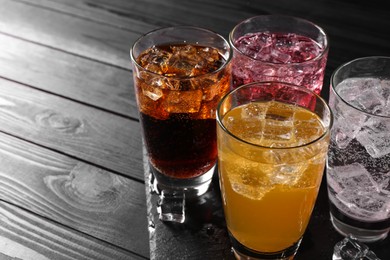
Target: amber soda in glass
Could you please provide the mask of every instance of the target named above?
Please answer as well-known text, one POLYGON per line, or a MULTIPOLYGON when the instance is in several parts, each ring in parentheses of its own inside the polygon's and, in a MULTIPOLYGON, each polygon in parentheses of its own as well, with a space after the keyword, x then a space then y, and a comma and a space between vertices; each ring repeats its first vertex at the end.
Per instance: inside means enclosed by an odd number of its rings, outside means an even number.
POLYGON ((133 63, 134 86, 139 110, 144 140, 151 168, 159 189, 165 192, 184 192, 189 197, 199 196, 207 191, 213 175, 217 158, 215 113, 217 105, 222 96, 227 93, 230 87, 230 66, 231 50, 227 41, 221 36, 211 31, 201 28, 186 26, 180 26, 159 29, 146 34, 136 41, 131 50, 131 56, 133 63))

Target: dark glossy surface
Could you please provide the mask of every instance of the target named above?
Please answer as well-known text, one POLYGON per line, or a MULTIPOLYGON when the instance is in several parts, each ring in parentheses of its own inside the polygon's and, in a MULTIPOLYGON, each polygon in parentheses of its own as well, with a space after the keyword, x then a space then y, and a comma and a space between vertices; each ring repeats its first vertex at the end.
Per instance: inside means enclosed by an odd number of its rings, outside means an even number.
MULTIPOLYGON (((197 201, 189 202, 187 221, 184 225, 165 224, 159 221, 156 209, 157 197, 148 187, 148 168, 142 150, 142 141, 133 87, 129 50, 134 41, 144 33, 162 26, 189 25, 204 27, 215 31, 226 37, 235 24, 249 17, 262 14, 285 14, 307 19, 321 26, 330 36, 330 49, 322 97, 328 98, 330 74, 342 63, 359 57, 375 55, 390 56, 390 9, 380 0, 363 1, 349 0, 190 0, 0 0, 0 259, 47 260, 92 259, 232 259, 216 177, 211 190, 197 201)), ((329 220, 327 194, 324 180, 314 212, 296 259, 331 259, 334 244, 343 238, 333 229, 329 220)), ((381 259, 390 259, 390 238, 370 246, 381 259)))

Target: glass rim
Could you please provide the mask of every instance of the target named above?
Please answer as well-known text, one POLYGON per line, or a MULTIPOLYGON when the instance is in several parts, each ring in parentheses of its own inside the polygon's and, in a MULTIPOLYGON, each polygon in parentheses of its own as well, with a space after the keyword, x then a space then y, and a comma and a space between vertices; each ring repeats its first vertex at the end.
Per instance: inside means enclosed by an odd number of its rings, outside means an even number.
POLYGON ((351 104, 342 97, 341 97, 336 89, 338 85, 335 85, 335 78, 340 71, 344 68, 352 64, 353 63, 365 60, 376 59, 382 59, 389 60, 390 63, 390 57, 386 56, 364 56, 366 57, 362 57, 351 60, 342 64, 334 70, 330 78, 331 88, 338 98, 340 100, 346 105, 362 113, 370 116, 371 117, 375 117, 385 119, 390 119, 390 115, 386 116, 387 115, 380 115, 371 113, 361 109, 351 104))
MULTIPOLYGON (((267 64, 288 66, 295 65, 299 65, 308 63, 322 59, 328 52, 330 43, 329 42, 329 37, 323 28, 312 22, 308 20, 294 16, 286 15, 279 15, 270 14, 266 15, 260 15, 251 17, 247 19, 243 20, 233 27, 229 34, 229 42, 233 49, 251 60, 267 64), (262 17, 271 17, 275 18, 280 17, 298 20, 306 23, 311 25, 317 29, 324 35, 325 43, 322 51, 318 55, 311 59, 302 62, 284 63, 278 63, 256 59, 244 53, 238 49, 234 43, 233 39, 233 35, 239 26, 251 20, 256 19, 262 17)), ((317 44, 319 42, 315 41, 317 44)))
MULTIPOLYGON (((197 78, 207 76, 218 73, 224 69, 229 64, 231 60, 233 55, 233 51, 231 46, 228 41, 223 36, 216 32, 209 29, 204 28, 196 26, 189 26, 183 25, 181 26, 175 26, 163 27, 155 29, 143 34, 135 41, 130 49, 130 57, 133 63, 140 69, 157 76, 171 79, 182 80, 197 78), (140 65, 137 61, 137 57, 135 57, 134 52, 134 48, 143 38, 153 34, 157 32, 172 30, 183 29, 201 31, 215 35, 223 41, 227 47, 228 55, 227 59, 223 59, 223 64, 217 69, 213 71, 206 73, 198 75, 192 76, 165 76, 146 69, 140 65)), ((189 45, 190 44, 198 45, 198 42, 191 43, 190 41, 189 45)), ((204 46, 207 47, 213 47, 211 46, 204 46)), ((216 48, 218 51, 220 50, 216 48)), ((185 43, 187 42, 182 42, 185 43)))
MULTIPOLYGON (((264 149, 279 150, 287 150, 296 149, 309 146, 320 141, 326 137, 330 132, 333 125, 333 113, 326 101, 320 96, 314 92, 304 87, 297 85, 285 82, 279 81, 258 81, 242 85, 230 91, 222 97, 220 101, 217 106, 216 115, 216 119, 217 123, 222 129, 226 133, 231 137, 238 141, 238 142, 246 144, 255 147, 264 149), (324 105, 329 113, 329 126, 324 126, 325 130, 320 136, 309 142, 299 145, 292 146, 288 147, 273 147, 255 144, 256 143, 249 142, 237 136, 227 129, 222 122, 223 118, 220 114, 220 112, 222 105, 229 96, 242 89, 249 87, 253 85, 263 85, 276 84, 274 83, 284 85, 290 88, 298 89, 313 95, 324 105)), ((320 121, 323 123, 323 120, 320 121)))

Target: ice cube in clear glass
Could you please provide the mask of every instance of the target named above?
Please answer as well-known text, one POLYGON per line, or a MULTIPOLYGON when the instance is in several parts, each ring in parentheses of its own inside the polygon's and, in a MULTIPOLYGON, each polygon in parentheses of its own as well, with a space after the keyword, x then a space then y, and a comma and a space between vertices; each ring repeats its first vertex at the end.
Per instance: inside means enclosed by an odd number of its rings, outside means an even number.
POLYGON ((333 96, 331 95, 330 101, 330 105, 333 109, 335 120, 334 119, 333 132, 334 138, 338 147, 342 149, 346 148, 351 141, 355 138, 361 127, 366 120, 368 115, 362 113, 359 111, 347 105, 333 96))
POLYGON ((364 123, 364 125, 361 129, 356 136, 356 138, 365 148, 368 153, 374 158, 379 158, 390 154, 390 119, 386 119, 376 118, 372 117, 364 123))

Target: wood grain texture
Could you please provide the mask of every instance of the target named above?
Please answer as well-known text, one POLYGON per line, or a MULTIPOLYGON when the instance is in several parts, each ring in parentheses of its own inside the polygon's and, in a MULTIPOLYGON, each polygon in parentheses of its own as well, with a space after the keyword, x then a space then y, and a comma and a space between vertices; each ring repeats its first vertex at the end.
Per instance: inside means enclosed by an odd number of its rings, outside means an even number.
POLYGON ((12 80, 84 103, 120 114, 127 117, 138 118, 138 113, 134 94, 132 74, 128 70, 120 69, 98 62, 85 59, 43 46, 35 44, 5 35, 0 34, 0 45, 2 50, 0 53, 0 76, 12 80))
POLYGON ((5 80, 0 78, 0 130, 18 137, 81 159, 139 180, 143 180, 142 159, 142 154, 137 152, 141 150, 141 133, 137 122, 86 106, 5 80))
POLYGON ((234 9, 230 6, 226 6, 223 1, 204 2, 198 1, 163 1, 149 0, 145 1, 141 0, 123 1, 119 0, 107 1, 103 0, 91 1, 65 0, 40 0, 36 1, 32 0, 20 0, 24 2, 70 13, 75 13, 80 16, 107 24, 113 25, 133 31, 139 32, 142 34, 146 32, 159 27, 172 26, 180 24, 187 25, 202 26, 224 33, 225 29, 233 25, 237 21, 246 17, 248 13, 244 10, 234 9))
MULTIPOLYGON (((107 8, 103 8, 96 4, 95 1, 61 0, 56 1, 50 0, 14 0, 16 1, 51 10, 58 12, 63 13, 82 18, 95 22, 99 24, 104 24, 142 34, 146 31, 154 30, 157 26, 146 22, 144 17, 136 14, 133 16, 124 15, 123 12, 116 12, 107 8)), ((111 5, 108 1, 105 4, 111 5)))
POLYGON ((89 236, 35 215, 7 203, 0 201, 0 259, 5 260, 109 260, 113 259, 124 260, 137 260, 146 258, 116 247, 102 241, 89 236))
POLYGON ((97 167, 68 157, 4 134, 0 133, 0 200, 6 201, 52 220, 120 247, 137 253, 146 257, 149 255, 146 214, 146 206, 143 184, 124 177, 119 176, 97 167))
POLYGON ((131 65, 129 52, 131 43, 142 34, 104 24, 91 21, 69 14, 60 13, 19 2, 7 0, 0 0, 0 32, 11 35, 67 52, 75 54, 115 66, 130 70, 131 65), (24 19, 20 19, 20 14, 23 14, 24 19))

